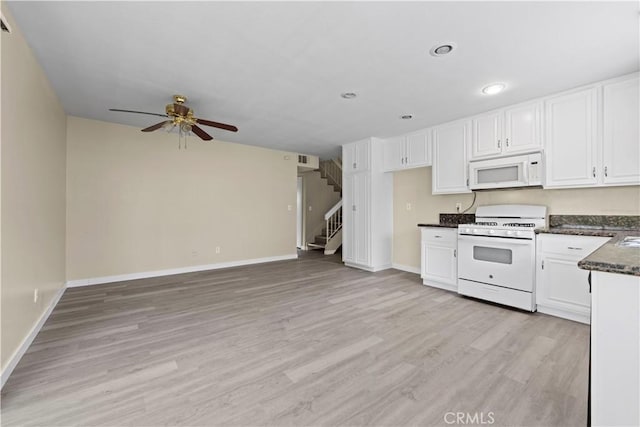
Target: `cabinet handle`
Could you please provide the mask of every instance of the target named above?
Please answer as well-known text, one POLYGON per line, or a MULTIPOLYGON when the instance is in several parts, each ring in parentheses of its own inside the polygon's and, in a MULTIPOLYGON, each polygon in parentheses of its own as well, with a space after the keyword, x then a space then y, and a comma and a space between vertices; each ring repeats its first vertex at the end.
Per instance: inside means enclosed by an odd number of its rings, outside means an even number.
POLYGON ((499 148, 501 148, 501 142, 499 138, 497 142, 498 143, 497 146, 499 148))
POLYGON ((608 168, 606 165, 604 168, 604 176, 607 177, 608 177, 608 168))
POLYGON ((408 164, 408 157, 405 157, 405 164, 408 164))
POLYGON ((595 165, 592 169, 592 174, 595 179, 596 176, 596 169, 595 165))
POLYGON ((509 147, 509 138, 506 138, 506 142, 505 140, 506 144, 506 147, 509 147))
POLYGON ((353 164, 353 169, 356 169, 356 165, 357 166, 355 161, 353 164))
POLYGON ((568 249, 571 250, 583 250, 583 248, 575 247, 573 247, 569 246, 568 249))
POLYGON ((442 238, 442 236, 436 235, 433 237, 438 238, 442 238))
POLYGON ((352 210, 355 211, 356 211, 356 205, 352 205, 352 210))
POLYGON ((453 253, 455 259, 457 256, 457 251, 458 250, 454 249, 454 255, 453 253))
POLYGON ((542 270, 544 270, 544 260, 542 260, 541 267, 542 270))

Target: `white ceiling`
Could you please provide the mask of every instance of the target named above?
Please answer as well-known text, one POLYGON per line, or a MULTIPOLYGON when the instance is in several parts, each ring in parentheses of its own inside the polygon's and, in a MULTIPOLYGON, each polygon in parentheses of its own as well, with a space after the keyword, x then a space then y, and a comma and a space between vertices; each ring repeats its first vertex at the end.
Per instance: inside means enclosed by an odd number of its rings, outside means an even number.
POLYGON ((337 154, 339 145, 368 136, 391 136, 602 79, 639 70, 639 7, 636 1, 618 2, 143 2, 8 2, 11 12, 43 66, 68 114, 142 127, 158 122, 158 117, 109 112, 108 107, 160 112, 175 93, 186 94, 198 117, 234 124, 240 129, 237 134, 206 128, 217 139, 326 156, 337 154), (428 54, 430 47, 451 40, 459 45, 448 57, 435 58, 428 54), (492 98, 480 93, 481 86, 495 81, 507 82, 508 90, 492 98), (347 101, 339 95, 352 90, 359 96, 347 101), (399 120, 401 114, 414 114, 414 120, 399 120))

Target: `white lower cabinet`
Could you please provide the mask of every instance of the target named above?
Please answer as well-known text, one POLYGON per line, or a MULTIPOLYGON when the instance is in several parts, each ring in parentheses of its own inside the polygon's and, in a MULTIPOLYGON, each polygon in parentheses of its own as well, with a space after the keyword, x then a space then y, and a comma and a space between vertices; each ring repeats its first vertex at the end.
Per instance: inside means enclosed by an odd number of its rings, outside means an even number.
POLYGON ((538 311, 544 313, 588 324, 590 323, 591 301, 591 296, 589 291, 588 272, 577 267, 577 263, 610 239, 609 237, 600 237, 548 234, 540 234, 537 238, 537 248, 536 301, 538 311))
POLYGON ((457 291, 457 229, 453 228, 425 227, 421 227, 421 276, 425 285, 431 286, 453 291, 457 291))

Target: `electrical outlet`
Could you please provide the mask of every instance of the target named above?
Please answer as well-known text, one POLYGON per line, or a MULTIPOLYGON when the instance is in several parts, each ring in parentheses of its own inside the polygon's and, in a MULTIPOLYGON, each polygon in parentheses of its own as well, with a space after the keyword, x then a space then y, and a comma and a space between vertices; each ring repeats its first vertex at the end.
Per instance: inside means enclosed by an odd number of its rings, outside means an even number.
POLYGON ((292 211, 292 205, 287 205, 287 207, 288 211, 292 211))
POLYGON ((312 206, 309 206, 308 209, 310 211, 312 211, 312 206))
POLYGON ((407 202, 409 203, 406 203, 406 209, 407 211, 411 211, 412 207, 411 203, 407 202))
POLYGON ((455 206, 456 208, 456 212, 459 213, 460 213, 462 208, 462 205, 459 201, 458 204, 457 202, 455 206))
POLYGON ((34 289, 34 295, 33 297, 34 303, 37 303, 39 296, 39 291, 36 287, 36 289, 34 289))
POLYGON ((222 249, 218 246, 216 246, 215 251, 216 254, 220 254, 221 250, 222 249))

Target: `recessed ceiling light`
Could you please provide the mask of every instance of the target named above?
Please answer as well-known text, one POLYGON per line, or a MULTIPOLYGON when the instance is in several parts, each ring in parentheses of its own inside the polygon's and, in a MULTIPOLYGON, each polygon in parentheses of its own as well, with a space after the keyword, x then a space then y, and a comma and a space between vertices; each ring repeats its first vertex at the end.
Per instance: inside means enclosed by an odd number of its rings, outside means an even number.
POLYGON ((357 94, 352 92, 346 92, 341 94, 341 97, 345 99, 352 99, 357 97, 357 94))
POLYGON ((498 93, 502 91, 507 87, 504 83, 492 83, 482 88, 482 93, 489 95, 493 95, 498 93))
POLYGON ((404 120, 409 120, 413 118, 413 116, 409 114, 405 115, 400 116, 400 118, 404 120))
POLYGON ((452 52, 457 46, 456 44, 452 42, 447 42, 449 43, 438 44, 431 48, 430 53, 433 56, 437 57, 446 55, 452 52))

